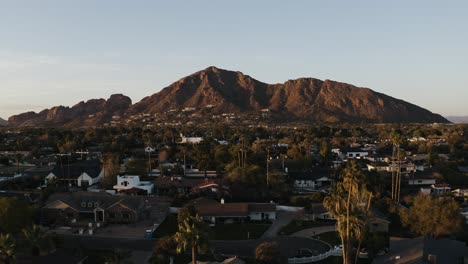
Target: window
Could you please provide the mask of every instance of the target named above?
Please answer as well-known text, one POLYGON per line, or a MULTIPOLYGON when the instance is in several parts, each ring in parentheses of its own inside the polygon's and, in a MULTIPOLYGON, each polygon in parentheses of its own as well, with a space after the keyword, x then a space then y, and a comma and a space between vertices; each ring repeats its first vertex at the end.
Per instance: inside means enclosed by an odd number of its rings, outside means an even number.
POLYGON ((88 202, 88 207, 91 208, 93 207, 93 203, 92 202, 88 202))
POLYGON ((86 207, 86 202, 81 202, 81 207, 86 207))
POLYGON ((96 201, 94 204, 94 207, 98 207, 99 205, 98 201, 97 203, 96 201))

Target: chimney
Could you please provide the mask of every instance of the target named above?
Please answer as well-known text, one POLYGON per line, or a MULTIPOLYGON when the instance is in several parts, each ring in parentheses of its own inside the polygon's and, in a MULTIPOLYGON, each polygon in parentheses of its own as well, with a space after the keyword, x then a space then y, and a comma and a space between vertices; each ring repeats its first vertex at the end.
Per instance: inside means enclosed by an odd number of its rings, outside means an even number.
POLYGON ((224 198, 221 198, 220 203, 223 204, 225 203, 224 198))

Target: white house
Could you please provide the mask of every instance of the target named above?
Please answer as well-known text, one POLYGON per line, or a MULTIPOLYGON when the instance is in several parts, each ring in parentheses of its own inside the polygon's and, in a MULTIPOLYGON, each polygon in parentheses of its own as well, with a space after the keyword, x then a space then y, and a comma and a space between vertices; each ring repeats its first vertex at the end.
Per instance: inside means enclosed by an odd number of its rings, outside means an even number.
POLYGON ((359 159, 365 157, 369 155, 369 152, 361 149, 351 149, 353 150, 348 150, 346 153, 346 157, 352 159, 359 159))
POLYGON ((293 186, 295 190, 300 192, 305 191, 314 191, 319 189, 331 183, 331 179, 328 176, 329 172, 326 170, 314 170, 316 171, 300 172, 289 172, 289 178, 293 180, 293 186))
POLYGON ((431 186, 431 193, 435 195, 443 195, 443 194, 451 191, 451 187, 447 184, 434 184, 432 185, 431 186))
POLYGON ((180 136, 182 140, 181 139, 181 143, 186 144, 184 143, 192 144, 196 144, 200 143, 203 139, 203 137, 186 137, 181 133, 180 132, 180 136))
POLYGON ((140 177, 139 176, 131 175, 125 175, 121 176, 117 176, 117 184, 113 186, 113 190, 114 189, 118 192, 123 192, 134 189, 139 189, 146 193, 146 194, 150 194, 153 193, 154 185, 151 181, 140 181, 140 177))
POLYGON ((415 186, 428 185, 428 186, 436 184, 436 179, 431 178, 429 179, 415 178, 413 179, 408 179, 407 181, 409 186, 415 186))

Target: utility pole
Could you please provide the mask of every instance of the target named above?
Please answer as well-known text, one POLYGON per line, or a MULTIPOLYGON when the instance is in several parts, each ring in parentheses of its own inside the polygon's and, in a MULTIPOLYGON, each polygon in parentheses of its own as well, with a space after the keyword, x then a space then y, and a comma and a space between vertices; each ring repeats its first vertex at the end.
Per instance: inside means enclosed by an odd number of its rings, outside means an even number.
POLYGON ((267 182, 267 189, 269 185, 269 161, 270 159, 269 150, 267 147, 267 155, 266 164, 267 180, 266 178, 267 182))

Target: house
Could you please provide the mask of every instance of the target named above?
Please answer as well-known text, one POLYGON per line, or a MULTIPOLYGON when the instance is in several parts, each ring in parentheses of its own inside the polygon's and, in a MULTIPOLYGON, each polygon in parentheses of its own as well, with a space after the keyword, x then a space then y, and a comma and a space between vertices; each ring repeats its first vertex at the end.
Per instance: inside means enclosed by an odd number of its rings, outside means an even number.
POLYGON ((181 142, 179 143, 186 144, 196 144, 200 143, 203 139, 203 137, 186 137, 181 133, 180 132, 181 142))
POLYGON ((140 196, 131 196, 111 195, 107 193, 75 192, 70 193, 54 193, 48 198, 41 210, 43 221, 47 224, 62 223, 60 224, 73 223, 83 221, 87 222, 112 223, 136 223, 147 214, 147 210, 145 198, 140 196))
POLYGON ((388 171, 390 170, 389 165, 387 162, 373 162, 369 164, 367 164, 367 167, 368 171, 375 171, 379 172, 384 171, 388 171))
POLYGON ((457 197, 468 198, 468 189, 457 189, 452 191, 452 194, 457 197))
POLYGON ((388 233, 389 231, 389 226, 391 222, 388 219, 385 215, 376 209, 371 207, 370 212, 369 227, 369 231, 372 233, 381 232, 388 233))
POLYGON ((390 237, 389 250, 387 254, 374 258, 372 264, 427 264, 425 263, 434 264, 457 263, 467 263, 468 255, 468 249, 463 242, 458 241, 445 238, 440 239, 436 239, 420 237, 414 239, 390 237))
POLYGON ((427 179, 421 178, 413 178, 409 179, 405 179, 405 180, 409 186, 428 186, 435 185, 436 183, 436 179, 432 178, 425 178, 427 179))
POLYGON ((78 161, 70 164, 66 164, 60 163, 56 164, 53 170, 45 178, 46 186, 48 182, 54 181, 58 183, 66 184, 69 186, 87 187, 97 183, 101 181, 104 176, 104 169, 102 168, 99 160, 87 160, 83 161, 78 161))
POLYGON ((351 148, 346 151, 346 158, 351 159, 359 159, 365 157, 369 155, 369 151, 366 151, 359 148, 351 148))
POLYGON ((121 176, 117 176, 117 184, 113 186, 113 190, 114 189, 118 192, 128 193, 130 191, 134 193, 152 194, 153 193, 154 185, 151 181, 140 181, 140 177, 139 176, 131 175, 125 175, 121 176))
POLYGON ((272 203, 225 203, 223 198, 220 202, 204 198, 198 198, 189 203, 188 205, 194 206, 198 213, 204 220, 213 225, 220 223, 240 223, 248 221, 253 221, 276 220, 276 205, 272 203))
POLYGON ((308 219, 316 221, 333 221, 335 220, 329 213, 325 208, 322 203, 313 203, 310 210, 310 213, 306 215, 308 219))
POLYGON ((186 168, 184 172, 186 177, 195 178, 215 178, 218 176, 216 171, 212 171, 206 170, 208 171, 201 170, 194 168, 186 168))
POLYGON ((442 195, 451 191, 451 187, 447 184, 435 184, 431 185, 431 194, 436 195, 442 195))
MULTIPOLYGON (((205 183, 207 181, 204 179, 191 179, 183 178, 180 176, 163 176, 155 179, 155 184, 156 192, 160 195, 166 195, 171 193, 176 192, 180 194, 188 194, 192 192, 194 187, 201 184, 205 183)), ((223 180, 221 179, 211 179, 210 181, 218 184, 222 184, 223 180)))
MULTIPOLYGON (((373 208, 370 209, 369 226, 369 231, 373 233, 378 232, 385 232, 385 233, 389 232, 389 224, 391 223, 386 216, 379 211, 373 208)), ((306 218, 310 220, 319 221, 334 221, 335 219, 331 216, 322 203, 313 203, 310 209, 310 213, 306 214, 306 218)))
POLYGON ((298 192, 305 192, 316 191, 322 187, 327 186, 331 183, 331 179, 329 178, 330 172, 327 170, 317 170, 312 171, 304 172, 289 172, 288 177, 293 180, 293 188, 298 192))
POLYGON ((228 186, 224 185, 222 181, 205 180, 205 181, 191 188, 191 193, 201 193, 205 194, 204 196, 211 194, 215 194, 216 196, 220 198, 224 196, 230 196, 230 190, 228 186))
POLYGON ((461 207, 460 212, 462 216, 465 221, 466 224, 468 224, 468 207, 464 207, 466 208, 462 208, 461 207))

